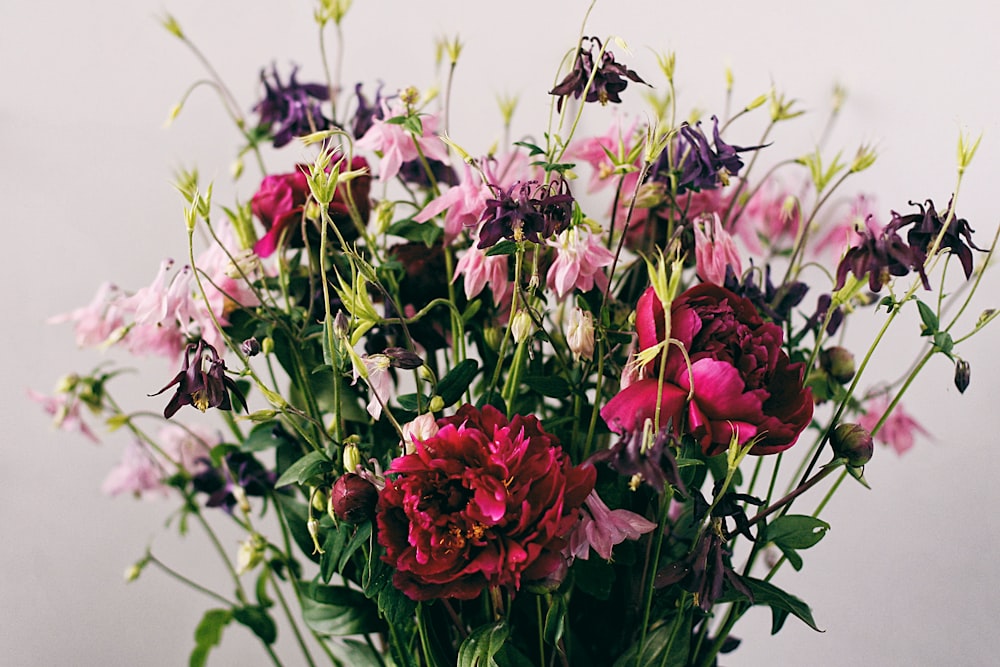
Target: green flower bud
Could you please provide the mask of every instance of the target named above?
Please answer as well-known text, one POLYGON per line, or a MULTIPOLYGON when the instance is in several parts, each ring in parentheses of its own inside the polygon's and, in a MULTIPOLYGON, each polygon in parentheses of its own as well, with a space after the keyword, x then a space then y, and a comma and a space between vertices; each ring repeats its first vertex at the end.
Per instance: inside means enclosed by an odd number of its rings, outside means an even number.
POLYGON ((860 467, 867 463, 872 457, 874 450, 874 444, 871 434, 858 424, 850 423, 840 423, 831 435, 830 440, 834 453, 839 457, 845 458, 851 467, 860 467))
POLYGON ((840 384, 845 384, 849 382, 853 379, 855 372, 855 362, 853 354, 848 350, 842 347, 836 346, 824 349, 820 352, 819 359, 822 369, 825 370, 832 379, 840 384))

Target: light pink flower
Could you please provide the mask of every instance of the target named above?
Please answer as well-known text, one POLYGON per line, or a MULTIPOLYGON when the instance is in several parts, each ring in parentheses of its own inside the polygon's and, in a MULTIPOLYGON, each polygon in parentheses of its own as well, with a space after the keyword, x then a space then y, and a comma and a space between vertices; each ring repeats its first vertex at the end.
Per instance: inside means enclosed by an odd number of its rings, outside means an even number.
POLYGON ((220 435, 216 431, 197 426, 184 427, 174 424, 170 424, 161 428, 158 432, 158 441, 163 451, 174 465, 179 466, 192 475, 196 475, 211 466, 210 459, 211 449, 222 442, 220 435))
POLYGON ((463 277, 464 289, 467 299, 471 299, 476 296, 488 285, 492 292, 495 305, 500 305, 508 291, 508 257, 504 255, 486 256, 486 249, 480 249, 474 243, 462 256, 457 263, 455 269, 455 280, 459 276, 463 277))
POLYGON ((433 413, 425 413, 418 416, 413 420, 402 426, 403 438, 403 454, 410 454, 414 453, 417 441, 422 441, 432 437, 437 433, 439 429, 433 413))
POLYGON ((554 291, 559 299, 564 298, 574 287, 584 292, 591 290, 596 286, 602 290, 608 286, 607 277, 601 269, 611 265, 614 259, 614 253, 605 247, 599 235, 592 234, 586 227, 578 226, 560 233, 554 240, 548 242, 549 245, 558 249, 557 255, 548 271, 546 281, 548 287, 554 291))
POLYGON ((74 323, 76 342, 79 347, 93 347, 104 343, 123 323, 122 311, 119 304, 122 295, 118 288, 110 283, 105 282, 99 288, 93 299, 88 305, 48 319, 47 322, 54 324, 70 321, 74 323))
POLYGON ((421 117, 423 135, 415 138, 399 124, 387 122, 394 117, 401 115, 401 110, 393 110, 384 104, 384 119, 374 119, 372 127, 354 144, 359 148, 376 151, 382 155, 379 164, 379 179, 384 182, 395 176, 403 163, 418 159, 421 152, 425 158, 446 162, 448 158, 448 152, 444 143, 434 134, 438 123, 436 116, 426 115, 421 117), (420 152, 416 149, 419 144, 420 152))
POLYGON ((606 560, 611 559, 613 547, 626 540, 634 540, 656 528, 656 524, 631 511, 623 509, 611 510, 600 498, 594 489, 584 502, 580 521, 569 536, 569 553, 571 557, 588 560, 591 548, 602 558, 606 560))
MULTIPOLYGON (((616 119, 604 135, 586 138, 573 142, 567 152, 567 157, 588 163, 593 168, 588 190, 590 194, 608 186, 617 179, 612 178, 614 165, 606 152, 617 155, 620 149, 623 154, 627 154, 632 148, 637 119, 635 119, 627 130, 623 131, 621 119, 616 119)), ((636 171, 625 176, 622 190, 630 196, 638 176, 636 171)))
POLYGON ((740 237, 750 252, 757 255, 763 252, 762 239, 770 249, 780 248, 782 243, 790 243, 798 232, 801 221, 801 209, 797 195, 791 190, 784 187, 775 180, 766 180, 743 207, 736 222, 736 229, 732 231, 740 237))
MULTIPOLYGON (((369 389, 370 397, 366 410, 376 422, 381 416, 384 404, 391 400, 392 380, 389 372, 390 358, 382 353, 373 355, 363 355, 361 359, 364 365, 364 372, 369 389)), ((362 371, 355 365, 353 371, 355 384, 362 375, 362 371)))
POLYGON ((166 497, 169 489, 161 482, 168 473, 154 455, 139 443, 132 441, 124 449, 121 462, 109 472, 101 487, 102 492, 114 496, 124 493, 130 493, 136 497, 148 496, 154 493, 166 497))
MULTIPOLYGON (((897 454, 901 455, 912 448, 917 434, 926 436, 930 434, 910 415, 903 408, 899 402, 874 436, 875 440, 893 448, 897 454)), ((858 424, 864 428, 870 433, 889 407, 890 399, 886 394, 881 394, 868 401, 865 414, 858 419, 858 424)))
POLYGON ((566 333, 566 341, 575 358, 589 360, 593 358, 595 341, 594 334, 593 318, 591 313, 578 307, 572 307, 566 313, 565 323, 566 333))
POLYGON ((52 396, 45 395, 29 388, 27 392, 29 398, 42 405, 43 410, 53 418, 53 425, 62 430, 80 433, 93 442, 98 443, 98 438, 83 420, 80 414, 80 401, 75 395, 63 393, 52 396))
MULTIPOLYGON (((873 198, 860 193, 852 202, 847 215, 835 222, 817 242, 812 249, 813 254, 817 256, 829 253, 838 258, 849 248, 858 245, 862 237, 857 231, 867 226, 871 228, 871 222, 876 221, 875 203, 873 198)), ((877 224, 872 228, 880 230, 882 226, 877 224)))
POLYGON ((423 223, 445 211, 444 223, 445 243, 450 244, 464 228, 475 228, 485 208, 487 198, 491 196, 488 190, 468 164, 466 164, 459 185, 452 186, 422 209, 412 220, 423 223))
POLYGON ((720 286, 724 285, 728 265, 737 276, 741 275, 742 271, 741 259, 732 237, 725 231, 717 214, 712 214, 711 218, 706 216, 694 223, 696 265, 698 274, 703 280, 720 286))

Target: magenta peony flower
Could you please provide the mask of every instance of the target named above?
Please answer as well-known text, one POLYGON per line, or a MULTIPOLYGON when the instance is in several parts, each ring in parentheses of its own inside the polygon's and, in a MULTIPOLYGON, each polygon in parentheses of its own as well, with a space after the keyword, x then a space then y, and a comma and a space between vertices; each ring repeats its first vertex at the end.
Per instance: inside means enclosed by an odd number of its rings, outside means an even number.
MULTIPOLYGON (((764 321, 750 301, 716 285, 705 283, 687 290, 672 302, 670 337, 683 343, 691 360, 690 371, 677 345, 670 345, 663 371, 664 384, 659 387, 660 359, 644 367, 644 378, 632 383, 606 404, 601 415, 614 431, 627 434, 641 428, 646 419, 653 419, 659 396, 661 427, 671 420, 674 431, 692 433, 708 456, 719 454, 728 447, 734 432, 740 445, 755 437, 757 441, 750 453, 758 455, 775 453, 791 447, 812 418, 813 404, 810 389, 803 387, 803 363, 792 364, 782 349, 782 328, 764 321)), ((659 344, 664 339, 665 323, 662 305, 651 287, 638 299, 636 324, 641 351, 659 344)))
POLYGON ((391 476, 380 495, 377 511, 378 542, 387 549, 383 559, 395 568, 394 585, 414 601, 441 598, 473 599, 489 586, 517 590, 522 580, 539 581, 564 568, 568 534, 578 524, 580 507, 593 488, 597 473, 591 466, 573 466, 555 437, 545 432, 536 417, 515 415, 510 421, 488 404, 481 411, 466 404, 453 416, 438 420, 439 432, 416 443, 415 452, 395 459, 387 472, 391 476))

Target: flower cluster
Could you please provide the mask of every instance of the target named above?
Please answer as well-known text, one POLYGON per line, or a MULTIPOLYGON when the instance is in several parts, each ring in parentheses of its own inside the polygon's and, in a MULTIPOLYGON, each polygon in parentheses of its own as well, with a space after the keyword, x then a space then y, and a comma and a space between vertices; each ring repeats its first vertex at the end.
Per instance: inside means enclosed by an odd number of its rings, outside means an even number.
MULTIPOLYGON (((553 105, 547 127, 479 154, 468 149, 482 138, 446 134, 448 110, 459 108, 460 90, 440 95, 386 83, 356 82, 346 105, 341 80, 301 84, 295 67, 284 81, 274 66, 261 72, 256 126, 239 114, 224 82, 209 71, 261 172, 248 180, 249 202, 222 207, 192 172, 178 179, 188 231, 187 263, 164 259, 151 284, 131 291, 105 283, 90 304, 53 319, 74 324, 77 345, 163 357, 172 368, 149 382, 158 409, 125 410, 112 393, 114 367, 65 377, 54 396, 30 392, 59 427, 97 441, 97 421, 133 435, 103 486, 107 493, 172 498, 218 544, 213 521, 227 522, 245 534, 230 564, 239 591, 198 625, 191 662, 202 661, 230 619, 248 626, 273 656, 277 630, 268 587, 274 586, 298 638, 304 624, 335 664, 568 664, 709 664, 738 643, 730 632, 746 610, 759 605, 817 627, 807 604, 775 586, 773 575, 823 538, 830 525, 800 506, 825 488, 821 509, 846 476, 865 484, 864 466, 882 463, 880 444, 903 453, 928 433, 900 403, 930 360, 952 364, 959 393, 975 390, 962 343, 995 319, 991 309, 969 326, 962 317, 944 318, 944 295, 925 296, 934 284, 951 291, 965 314, 993 251, 956 212, 956 196, 940 214, 929 197, 881 225, 871 194, 840 196, 876 158, 864 147, 852 163, 772 156, 771 131, 799 115, 777 92, 762 96, 739 113, 678 121, 673 56, 660 58, 664 81, 639 74, 594 37, 571 43, 553 89, 534 91, 553 105), (888 335, 858 345, 856 312, 884 318, 884 334, 904 311, 920 318, 921 357, 893 384, 872 375, 868 361, 885 350, 888 335), (772 113, 767 131, 755 142, 746 120, 763 107, 772 113), (652 108, 636 110, 641 98, 630 82, 658 90, 652 108), (609 131, 590 137, 583 115, 611 122, 609 131), (791 480, 778 465, 789 457, 801 462, 791 480), (256 603, 242 581, 258 572, 256 603), (217 416, 225 428, 183 421, 217 416), (775 165, 762 175, 757 158, 775 165)), ((313 18, 340 29, 349 3, 323 0, 313 18)), ((461 49, 458 42, 440 45, 455 70, 461 49)), ((962 139, 960 174, 977 145, 962 139)), ((300 642, 306 663, 315 664, 314 646, 300 642)))

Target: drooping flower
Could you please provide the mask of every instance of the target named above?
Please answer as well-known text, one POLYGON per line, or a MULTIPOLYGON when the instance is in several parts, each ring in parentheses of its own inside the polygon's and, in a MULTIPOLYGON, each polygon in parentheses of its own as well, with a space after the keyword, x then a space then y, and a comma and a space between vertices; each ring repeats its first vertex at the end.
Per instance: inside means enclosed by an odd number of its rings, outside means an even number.
POLYGON ((124 296, 117 287, 105 281, 100 286, 92 301, 87 305, 67 313, 50 317, 47 322, 53 324, 73 321, 76 343, 80 347, 95 347, 111 339, 113 333, 121 327, 124 321, 120 300, 124 296))
POLYGON ((487 199, 485 208, 481 215, 478 248, 490 248, 502 239, 515 240, 527 239, 535 243, 541 243, 543 238, 548 238, 566 229, 571 220, 574 199, 565 180, 560 178, 546 184, 541 184, 536 181, 518 182, 504 190, 494 185, 490 185, 496 197, 487 199))
POLYGON ((536 417, 516 415, 508 422, 502 413, 488 405, 479 410, 466 404, 453 416, 438 420, 440 429, 434 436, 417 441, 415 452, 395 459, 387 472, 390 477, 380 495, 377 514, 379 543, 387 549, 383 559, 394 568, 393 585, 415 601, 442 598, 473 599, 487 588, 502 587, 514 592, 525 581, 541 580, 565 566, 564 551, 569 533, 578 521, 580 507, 593 488, 597 472, 590 466, 573 466, 553 436, 545 432, 536 417))
POLYGON ((821 255, 828 252, 839 258, 844 251, 857 244, 863 239, 857 230, 866 228, 865 221, 870 218, 875 219, 876 212, 873 197, 863 194, 859 194, 852 200, 847 214, 841 218, 837 219, 824 234, 820 237, 812 248, 812 252, 816 255, 821 255))
POLYGON ((208 468, 193 478, 193 485, 197 491, 208 494, 206 507, 220 507, 228 513, 232 513, 233 509, 237 507, 249 512, 248 496, 264 497, 273 490, 277 475, 259 462, 252 454, 234 449, 226 453, 222 460, 221 466, 217 468, 208 468))
POLYGON ((863 229, 859 230, 861 240, 847 251, 837 268, 836 291, 845 285, 848 273, 852 273, 859 281, 867 276, 870 290, 877 293, 893 276, 898 277, 907 275, 911 269, 918 271, 925 289, 930 288, 920 255, 898 235, 898 225, 891 223, 880 228, 872 218, 867 218, 863 229))
POLYGON ((188 344, 183 358, 181 371, 166 385, 152 396, 158 395, 177 384, 177 388, 164 410, 164 417, 170 419, 183 405, 192 405, 203 412, 212 406, 223 410, 232 410, 232 405, 229 392, 233 392, 245 410, 247 406, 241 391, 233 380, 227 376, 225 363, 214 347, 202 340, 196 344, 188 344))
MULTIPOLYGON (((925 428, 921 425, 903 408, 902 404, 897 403, 892 412, 886 419, 879 430, 874 435, 875 440, 884 445, 892 447, 898 455, 902 455, 913 447, 917 435, 929 435, 925 428)), ((891 403, 888 394, 882 393, 870 399, 865 406, 865 414, 858 418, 857 423, 871 434, 891 403)))
POLYGON ((163 480, 168 474, 162 463, 140 443, 132 441, 124 448, 121 462, 108 473, 101 487, 103 493, 114 496, 124 493, 128 493, 138 498, 156 494, 166 497, 169 489, 163 484, 163 480))
POLYGON ((445 243, 450 244, 460 233, 465 228, 475 227, 485 207, 490 192, 473 171, 469 165, 465 165, 463 173, 458 185, 452 186, 430 202, 412 219, 416 222, 423 223, 444 212, 444 223, 445 243))
MULTIPOLYGON (((628 433, 641 429, 646 419, 653 419, 660 405, 660 429, 671 421, 674 431, 691 433, 709 457, 726 450, 733 438, 741 445, 753 439, 752 455, 772 454, 791 447, 812 418, 813 404, 811 391, 803 386, 803 363, 791 363, 782 347, 783 335, 780 326, 765 322, 750 301, 714 284, 704 283, 691 288, 672 301, 670 336, 686 348, 691 367, 675 343, 670 344, 661 370, 659 356, 645 367, 646 377, 628 386, 607 403, 600 413, 615 432, 628 433)), ((659 298, 650 287, 637 303, 636 326, 641 351, 665 345, 666 318, 659 298)))
POLYGON ((585 102, 600 102, 603 106, 610 102, 621 103, 620 93, 627 87, 628 81, 645 84, 636 72, 617 62, 610 50, 605 50, 601 56, 600 64, 594 73, 594 65, 593 48, 601 49, 601 43, 596 37, 583 37, 572 69, 548 94, 558 96, 557 111, 561 111, 564 100, 571 94, 577 100, 586 92, 585 102), (589 88, 586 87, 593 75, 593 80, 589 88))
POLYGON ((546 282, 549 289, 553 290, 559 299, 563 299, 574 288, 586 293, 595 287, 603 291, 608 286, 608 279, 603 270, 614 262, 614 253, 603 244, 599 235, 593 233, 582 224, 560 233, 547 244, 557 249, 556 257, 547 271, 546 282))
POLYGON ((589 360, 593 358, 595 341, 595 335, 592 315, 590 311, 585 311, 578 307, 574 307, 567 310, 565 317, 566 341, 575 358, 589 360))
POLYGON ((353 368, 353 383, 357 382, 359 378, 364 378, 369 387, 369 400, 366 410, 376 422, 381 417, 383 406, 391 399, 392 385, 392 378, 389 372, 391 358, 384 354, 374 354, 372 355, 363 355, 361 359, 363 366, 359 367, 356 361, 353 368))
POLYGON ((594 490, 587 496, 580 514, 580 522, 570 535, 569 553, 573 558, 588 559, 591 549, 606 561, 611 559, 613 547, 626 540, 634 540, 656 528, 656 524, 627 509, 610 509, 594 490))
POLYGON ((662 152, 651 172, 651 179, 674 183, 678 194, 691 190, 715 189, 728 184, 730 177, 736 177, 745 164, 738 153, 761 149, 763 145, 743 147, 727 144, 721 139, 718 118, 712 115, 713 127, 713 140, 711 144, 702 130, 700 121, 693 126, 687 123, 682 124, 673 148, 662 152))
POLYGON ((479 294, 485 287, 489 286, 493 297, 494 304, 498 306, 504 301, 509 287, 508 272, 508 255, 486 256, 486 250, 474 244, 468 248, 460 258, 455 267, 455 279, 462 275, 466 298, 470 300, 479 294))
POLYGON ((697 271, 702 280, 720 286, 724 285, 728 269, 739 276, 742 272, 742 263, 739 253, 731 236, 722 226, 719 216, 715 214, 710 218, 695 221, 693 225, 695 240, 695 250, 697 271))
POLYGON ((971 276, 973 268, 972 249, 983 251, 972 242, 972 230, 967 221, 952 213, 952 201, 942 215, 937 213, 931 200, 926 200, 926 208, 918 203, 910 202, 910 206, 917 205, 921 212, 902 216, 893 211, 891 225, 898 230, 909 227, 906 240, 915 253, 915 261, 921 265, 925 262, 930 251, 940 237, 939 250, 958 256, 967 280, 971 276))
POLYGON ((78 432, 93 442, 99 442, 98 438, 82 418, 80 412, 80 406, 81 402, 75 394, 60 392, 53 396, 46 395, 29 388, 26 393, 30 399, 41 405, 43 410, 49 415, 53 417, 53 425, 62 430, 72 432, 78 432))
POLYGON ((287 84, 283 83, 278 74, 276 66, 272 66, 270 78, 265 70, 261 71, 260 78, 265 90, 264 98, 253 108, 259 115, 259 127, 264 128, 272 135, 274 148, 279 148, 287 144, 297 137, 328 129, 333 123, 322 114, 321 104, 329 99, 329 90, 325 85, 313 83, 299 84, 296 78, 298 67, 293 67, 287 84))

